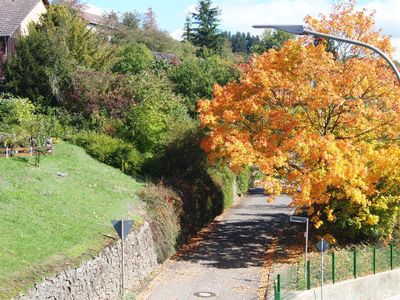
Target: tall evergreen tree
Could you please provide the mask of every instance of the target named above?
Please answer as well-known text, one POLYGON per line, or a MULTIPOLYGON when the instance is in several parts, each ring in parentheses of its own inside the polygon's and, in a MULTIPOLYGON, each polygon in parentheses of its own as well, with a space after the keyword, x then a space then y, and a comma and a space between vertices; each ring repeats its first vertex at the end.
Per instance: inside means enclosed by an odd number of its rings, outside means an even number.
POLYGON ((252 48, 256 45, 260 44, 260 37, 256 35, 256 36, 251 35, 251 33, 237 32, 234 34, 229 33, 231 32, 224 32, 223 35, 225 37, 229 40, 232 46, 232 52, 234 53, 238 53, 248 55, 252 53, 252 48))
POLYGON ((191 29, 192 23, 191 18, 188 16, 187 15, 185 22, 183 33, 182 37, 183 37, 184 40, 189 41, 191 40, 192 36, 192 27, 191 29))
POLYGON ((290 39, 294 39, 294 35, 292 34, 281 31, 274 30, 272 31, 269 30, 264 32, 261 39, 259 43, 254 45, 251 50, 253 52, 260 54, 267 51, 272 48, 279 50, 284 45, 284 43, 290 39))
POLYGON ((200 47, 202 50, 202 54, 207 49, 215 53, 220 53, 222 48, 223 41, 222 36, 218 29, 219 23, 219 17, 221 13, 220 9, 217 7, 213 7, 211 0, 200 0, 196 8, 196 12, 191 14, 191 20, 187 20, 185 27, 185 38, 190 41, 196 46, 200 47))

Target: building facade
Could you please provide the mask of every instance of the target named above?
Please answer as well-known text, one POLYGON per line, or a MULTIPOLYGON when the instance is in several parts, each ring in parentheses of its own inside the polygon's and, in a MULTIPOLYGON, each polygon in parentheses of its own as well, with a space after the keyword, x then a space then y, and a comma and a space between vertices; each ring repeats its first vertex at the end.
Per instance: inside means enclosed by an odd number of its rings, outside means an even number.
POLYGON ((11 57, 15 53, 16 41, 19 35, 24 35, 28 34, 28 27, 31 22, 38 22, 42 14, 46 12, 49 1, 47 0, 0 0, 0 80, 4 80, 3 66, 7 58, 11 57))

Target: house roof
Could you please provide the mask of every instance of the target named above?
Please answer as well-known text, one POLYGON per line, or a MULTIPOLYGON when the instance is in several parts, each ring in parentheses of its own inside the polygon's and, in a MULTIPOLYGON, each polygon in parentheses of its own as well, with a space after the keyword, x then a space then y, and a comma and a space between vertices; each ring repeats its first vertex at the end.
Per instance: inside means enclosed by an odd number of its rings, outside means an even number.
POLYGON ((41 1, 46 5, 49 5, 49 0, 44 0, 0 0, 0 36, 10 36, 18 29, 22 22, 25 18, 33 9, 37 4, 41 1))
POLYGON ((154 54, 155 59, 160 60, 165 60, 172 64, 180 64, 181 62, 179 58, 179 57, 174 54, 159 52, 157 52, 153 51, 153 56, 154 54))
POLYGON ((94 14, 83 10, 83 11, 80 12, 81 17, 91 25, 95 26, 96 28, 97 26, 104 27, 110 29, 117 29, 118 25, 119 24, 113 24, 112 19, 109 17, 101 15, 94 14))
POLYGON ((81 14, 82 18, 87 21, 90 23, 88 24, 97 25, 102 25, 106 23, 106 18, 102 16, 84 11, 82 11, 81 14))

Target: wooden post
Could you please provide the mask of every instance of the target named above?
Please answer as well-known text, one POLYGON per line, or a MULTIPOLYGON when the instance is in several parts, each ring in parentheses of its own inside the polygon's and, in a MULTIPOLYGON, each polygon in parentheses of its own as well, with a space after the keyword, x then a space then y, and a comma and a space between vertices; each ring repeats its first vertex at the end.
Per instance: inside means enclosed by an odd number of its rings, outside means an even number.
POLYGON ((6 146, 6 158, 10 157, 9 156, 8 146, 7 148, 6 146))

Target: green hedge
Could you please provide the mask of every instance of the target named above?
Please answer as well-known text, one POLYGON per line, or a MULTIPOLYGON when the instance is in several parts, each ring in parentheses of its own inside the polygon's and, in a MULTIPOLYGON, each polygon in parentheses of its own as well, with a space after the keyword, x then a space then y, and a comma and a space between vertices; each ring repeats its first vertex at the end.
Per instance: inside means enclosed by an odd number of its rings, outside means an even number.
POLYGON ((250 167, 246 167, 238 174, 237 178, 238 194, 241 195, 247 193, 249 189, 250 185, 251 170, 250 167))
POLYGON ((142 162, 142 158, 138 150, 131 144, 127 143, 120 139, 114 138, 107 135, 89 132, 84 132, 75 135, 73 138, 73 142, 79 146, 83 147, 87 152, 88 154, 102 162, 117 168, 128 174, 134 174, 139 172, 142 162))
POLYGON ((227 169, 221 170, 210 166, 207 162, 206 156, 200 147, 201 134, 196 130, 192 130, 183 135, 172 143, 163 151, 144 163, 142 170, 144 174, 149 175, 156 181, 162 180, 165 185, 170 189, 176 192, 181 197, 183 213, 180 217, 182 243, 211 221, 233 202, 233 184, 234 180, 233 173, 227 169))
POLYGON ((235 196, 234 194, 235 174, 227 167, 210 167, 209 169, 208 167, 208 172, 211 176, 214 182, 219 186, 222 191, 223 195, 224 209, 229 208, 232 204, 234 200, 235 196))

